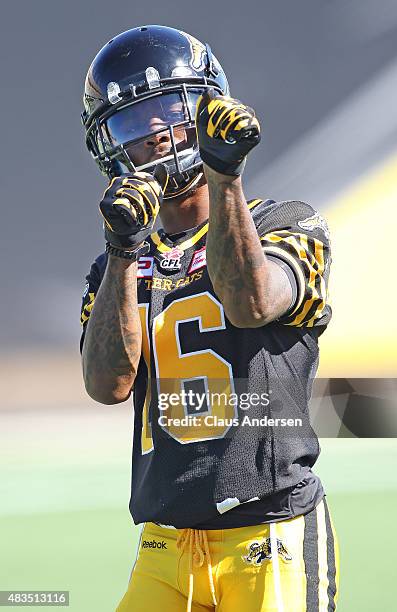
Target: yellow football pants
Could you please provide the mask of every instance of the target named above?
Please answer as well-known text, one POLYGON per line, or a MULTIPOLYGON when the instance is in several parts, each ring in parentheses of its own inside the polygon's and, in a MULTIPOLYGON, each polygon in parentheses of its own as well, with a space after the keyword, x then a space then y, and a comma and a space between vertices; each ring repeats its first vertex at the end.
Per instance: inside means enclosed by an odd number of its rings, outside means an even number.
POLYGON ((127 590, 116 612, 146 612, 153 609, 162 612, 330 612, 335 610, 338 590, 339 561, 337 540, 325 499, 309 514, 277 523, 222 530, 169 529, 149 522, 145 525, 140 538, 138 555, 127 590))

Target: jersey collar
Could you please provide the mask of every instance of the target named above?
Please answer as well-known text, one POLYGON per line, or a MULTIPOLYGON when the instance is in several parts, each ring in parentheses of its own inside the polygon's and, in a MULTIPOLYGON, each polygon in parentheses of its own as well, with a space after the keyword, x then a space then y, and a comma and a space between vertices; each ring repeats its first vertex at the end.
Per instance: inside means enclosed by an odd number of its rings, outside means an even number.
MULTIPOLYGON (((174 239, 166 233, 162 228, 157 231, 149 236, 159 252, 164 253, 172 250, 175 246, 184 251, 195 245, 208 231, 208 219, 199 225, 179 233, 175 235, 174 239)), ((248 208, 251 210, 263 200, 257 199, 248 202, 248 208)))

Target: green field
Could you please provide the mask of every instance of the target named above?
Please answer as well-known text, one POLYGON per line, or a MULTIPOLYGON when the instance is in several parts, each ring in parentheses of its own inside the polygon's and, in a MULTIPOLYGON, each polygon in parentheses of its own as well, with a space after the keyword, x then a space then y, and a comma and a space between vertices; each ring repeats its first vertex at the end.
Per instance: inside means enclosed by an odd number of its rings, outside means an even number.
MULTIPOLYGON (((128 415, 118 412, 112 416, 109 410, 88 430, 86 420, 75 413, 68 419, 63 413, 62 420, 42 414, 41 437, 32 439, 32 429, 10 436, 14 419, 9 419, 2 444, 0 491, 0 590, 70 590, 70 610, 74 612, 112 612, 124 592, 133 560, 139 529, 132 525, 127 509, 130 477, 128 415), (15 448, 23 448, 23 452, 17 453, 15 448), (74 431, 72 438, 69 429, 74 431)), ((317 469, 328 491, 328 500, 339 536, 342 557, 340 611, 391 612, 396 609, 394 589, 397 563, 397 536, 394 520, 397 510, 397 440, 322 440, 323 451, 317 469)))

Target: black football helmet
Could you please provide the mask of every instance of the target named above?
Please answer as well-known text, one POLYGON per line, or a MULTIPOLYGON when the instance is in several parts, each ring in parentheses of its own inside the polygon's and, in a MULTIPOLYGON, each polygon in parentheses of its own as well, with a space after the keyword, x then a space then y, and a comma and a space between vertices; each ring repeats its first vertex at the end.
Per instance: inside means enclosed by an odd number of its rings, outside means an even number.
POLYGON ((92 62, 85 81, 83 123, 86 133, 86 144, 103 174, 110 178, 131 172, 142 171, 153 173, 157 163, 164 163, 170 176, 165 193, 165 198, 174 197, 186 192, 198 183, 202 175, 202 162, 199 155, 195 125, 195 110, 198 97, 207 88, 212 88, 221 95, 229 95, 228 83, 222 68, 209 47, 183 31, 159 25, 149 25, 132 29, 120 34, 106 44, 92 62))

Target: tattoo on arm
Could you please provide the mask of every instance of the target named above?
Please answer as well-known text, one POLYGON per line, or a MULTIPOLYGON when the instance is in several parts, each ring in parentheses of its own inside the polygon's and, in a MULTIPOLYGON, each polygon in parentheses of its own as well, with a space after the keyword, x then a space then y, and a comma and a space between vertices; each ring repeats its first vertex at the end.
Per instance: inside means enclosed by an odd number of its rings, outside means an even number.
POLYGON ((206 175, 209 190, 210 202, 209 228, 207 240, 207 269, 215 290, 221 301, 229 318, 247 322, 247 326, 263 324, 281 315, 289 306, 291 299, 289 282, 284 272, 267 260, 263 251, 257 231, 242 190, 240 178, 232 180, 209 172, 206 175))
POLYGON ((109 256, 106 272, 96 297, 93 309, 87 327, 83 348, 83 369, 85 382, 88 393, 95 399, 100 398, 105 399, 104 403, 115 403, 127 398, 130 394, 137 371, 141 353, 142 333, 137 301, 136 263, 128 262, 109 256))

